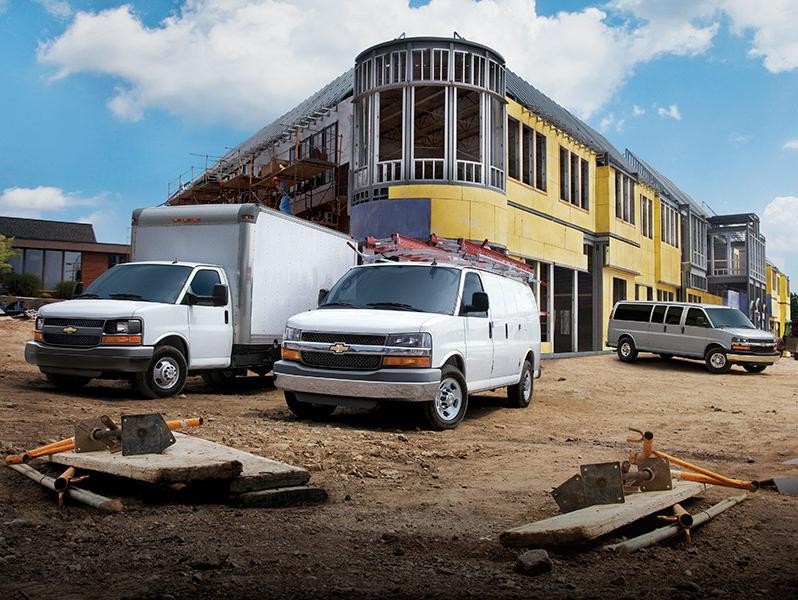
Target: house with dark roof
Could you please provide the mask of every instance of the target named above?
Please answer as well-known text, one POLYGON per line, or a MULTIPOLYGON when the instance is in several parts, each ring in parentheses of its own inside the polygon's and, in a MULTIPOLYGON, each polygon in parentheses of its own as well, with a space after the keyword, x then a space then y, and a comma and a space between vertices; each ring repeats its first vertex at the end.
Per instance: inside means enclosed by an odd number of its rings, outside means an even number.
POLYGON ((34 274, 41 279, 45 290, 53 290, 60 281, 74 281, 87 286, 114 264, 128 261, 130 257, 130 246, 123 244, 98 243, 91 224, 0 216, 0 234, 13 239, 12 247, 18 251, 10 260, 13 272, 34 274))
POLYGON ((512 71, 496 50, 456 36, 452 38, 397 38, 368 48, 355 57, 353 67, 246 140, 212 165, 170 183, 168 204, 256 202, 276 208, 288 194, 292 213, 361 238, 397 233, 422 238, 439 236, 489 242, 492 247, 530 263, 538 277, 534 289, 541 312, 543 351, 557 353, 603 349, 608 318, 615 302, 626 299, 719 303, 735 301, 754 318, 758 295, 764 300, 764 239, 750 218, 742 224, 717 217, 704 203, 695 200, 637 154, 619 151, 607 138, 512 71), (738 274, 723 274, 721 261, 751 266, 757 277, 743 301, 727 292, 738 274), (742 246, 737 238, 744 224, 748 236, 742 246), (714 242, 725 254, 713 258, 714 242))

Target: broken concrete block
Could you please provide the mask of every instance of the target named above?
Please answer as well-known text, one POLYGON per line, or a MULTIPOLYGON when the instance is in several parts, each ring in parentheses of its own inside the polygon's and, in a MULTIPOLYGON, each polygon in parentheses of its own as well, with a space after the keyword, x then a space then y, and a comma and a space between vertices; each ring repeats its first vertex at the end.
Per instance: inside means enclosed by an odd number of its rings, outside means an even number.
POLYGON ((516 564, 516 570, 521 573, 533 576, 549 572, 553 569, 553 563, 545 550, 539 549, 534 549, 525 552, 518 557, 516 564))

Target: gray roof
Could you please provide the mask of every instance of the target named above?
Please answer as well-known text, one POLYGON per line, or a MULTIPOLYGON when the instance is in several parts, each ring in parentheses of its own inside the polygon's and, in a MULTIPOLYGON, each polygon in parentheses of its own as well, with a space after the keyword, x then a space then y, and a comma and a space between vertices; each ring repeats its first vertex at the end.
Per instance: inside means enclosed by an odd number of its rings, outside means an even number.
POLYGON ((92 224, 9 217, 0 216, 0 232, 3 236, 30 240, 59 241, 85 243, 97 243, 92 224))
POLYGON ((638 177, 653 187, 661 194, 669 198, 678 204, 685 204, 689 205, 692 211, 705 218, 707 218, 714 213, 710 207, 704 203, 699 202, 694 199, 656 169, 632 152, 627 149, 625 154, 628 162, 632 165, 638 173, 638 177))
POLYGON ((506 93, 524 106, 579 142, 591 149, 599 155, 605 155, 609 163, 633 175, 635 171, 625 158, 604 136, 534 87, 518 75, 507 69, 506 74, 506 93))

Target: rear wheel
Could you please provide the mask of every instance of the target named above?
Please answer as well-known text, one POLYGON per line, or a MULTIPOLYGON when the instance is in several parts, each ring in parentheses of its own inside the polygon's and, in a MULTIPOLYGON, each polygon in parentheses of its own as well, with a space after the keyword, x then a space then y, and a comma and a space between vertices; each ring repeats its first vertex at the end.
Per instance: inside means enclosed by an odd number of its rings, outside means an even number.
POLYGON ((83 388, 91 381, 90 377, 49 373, 45 374, 48 381, 58 389, 66 391, 74 391, 83 388))
POLYGON ((234 383, 237 378, 237 375, 235 371, 231 369, 225 370, 203 372, 202 377, 203 381, 207 384, 218 389, 224 390, 234 383))
POLYGON ((525 408, 531 403, 533 392, 533 380, 532 366, 528 360, 525 359, 519 383, 515 385, 508 386, 507 393, 510 406, 516 408, 525 408))
POLYGON ((674 355, 669 353, 660 353, 659 356, 664 360, 668 360, 672 359, 674 355))
POLYGON ((466 412, 468 404, 468 399, 466 383, 463 375, 455 366, 447 365, 442 368, 440 386, 435 398, 432 402, 425 403, 424 408, 425 419, 430 428, 437 430, 455 429, 462 420, 466 412))
POLYGON ((720 374, 727 373, 731 367, 731 363, 729 363, 726 353, 722 348, 716 347, 707 351, 705 358, 707 369, 714 374, 720 374))
POLYGON ((321 420, 330 417, 337 407, 335 405, 317 404, 299 400, 294 392, 286 391, 284 393, 286 403, 291 412, 300 419, 321 420))
POLYGON ((165 345, 156 348, 150 363, 144 372, 135 374, 135 387, 146 397, 153 399, 169 397, 180 393, 185 384, 187 373, 187 363, 181 351, 172 346, 165 345))
POLYGON ((633 362, 637 357, 638 353, 633 340, 629 337, 625 337, 620 340, 617 350, 617 353, 620 360, 624 362, 633 362))
POLYGON ((766 369, 767 365, 759 364, 745 364, 743 366, 746 371, 750 373, 761 373, 766 369))

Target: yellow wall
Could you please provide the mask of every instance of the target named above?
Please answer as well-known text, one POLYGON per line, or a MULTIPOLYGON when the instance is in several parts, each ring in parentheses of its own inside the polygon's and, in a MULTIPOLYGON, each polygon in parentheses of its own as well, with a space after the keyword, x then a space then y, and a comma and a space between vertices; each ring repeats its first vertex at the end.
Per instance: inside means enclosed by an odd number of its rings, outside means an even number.
POLYGON ((686 294, 685 301, 687 301, 687 295, 691 294, 695 296, 699 296, 702 304, 707 304, 722 305, 723 301, 722 297, 711 294, 707 291, 702 290, 688 287, 686 290, 686 294))
POLYGON ((776 334, 784 336, 786 324, 791 321, 790 286, 788 277, 771 264, 766 264, 766 292, 771 298, 771 313, 770 324, 776 334))

